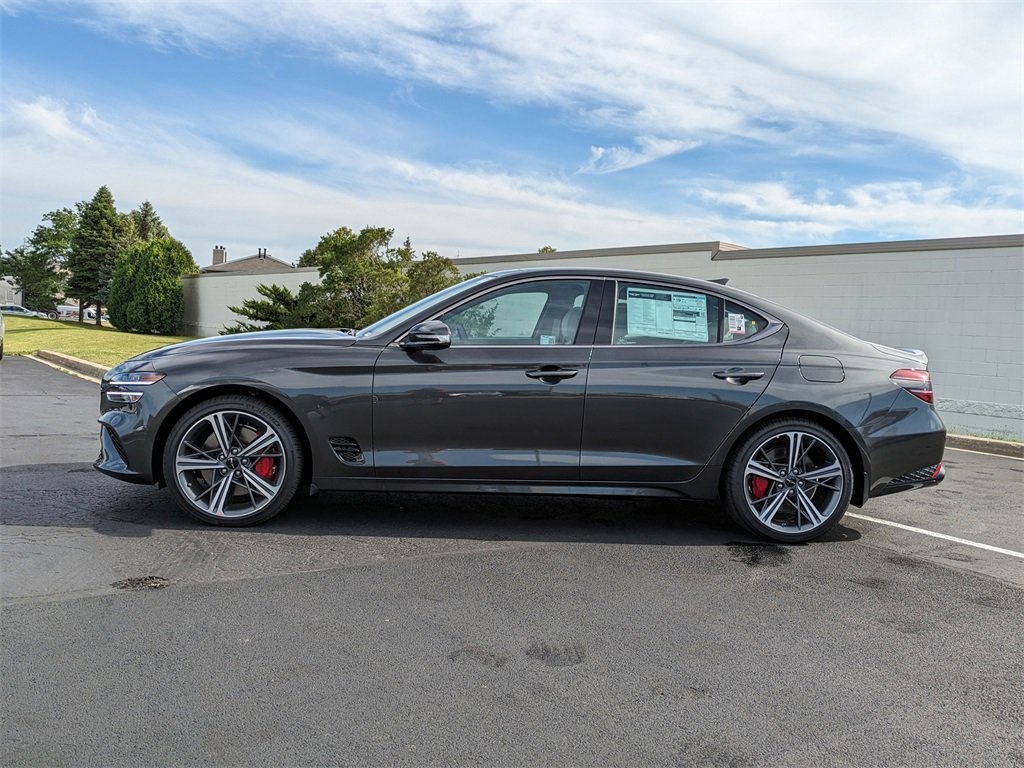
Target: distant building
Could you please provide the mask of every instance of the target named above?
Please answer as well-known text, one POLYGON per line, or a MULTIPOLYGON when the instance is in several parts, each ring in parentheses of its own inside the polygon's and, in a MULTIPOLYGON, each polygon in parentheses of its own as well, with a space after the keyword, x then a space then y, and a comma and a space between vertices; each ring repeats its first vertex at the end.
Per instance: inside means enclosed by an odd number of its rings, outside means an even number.
POLYGON ((251 274, 274 273, 287 272, 294 269, 293 265, 276 258, 269 254, 266 249, 262 248, 256 254, 228 262, 227 250, 224 246, 218 245, 213 248, 213 265, 201 268, 200 273, 220 273, 251 274))
POLYGON ((16 288, 17 283, 13 276, 2 276, 0 279, 0 303, 7 304, 22 304, 22 292, 16 288))

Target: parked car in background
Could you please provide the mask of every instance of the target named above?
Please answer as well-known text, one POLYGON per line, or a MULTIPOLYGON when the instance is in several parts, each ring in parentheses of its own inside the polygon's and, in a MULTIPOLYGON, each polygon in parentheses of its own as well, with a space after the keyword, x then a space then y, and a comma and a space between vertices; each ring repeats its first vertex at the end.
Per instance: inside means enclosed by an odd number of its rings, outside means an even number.
POLYGON ((822 535, 839 521, 850 503, 862 507, 870 498, 940 483, 946 430, 935 410, 927 359, 921 351, 886 347, 856 338, 756 296, 704 280, 630 271, 561 268, 499 271, 452 286, 359 331, 304 329, 259 332, 188 341, 142 354, 106 372, 100 389, 101 452, 95 468, 121 480, 166 485, 183 511, 218 526, 263 523, 285 508, 298 489, 582 494, 717 499, 735 522, 757 535, 781 542, 802 542, 822 535))
POLYGON ((38 318, 47 318, 47 313, 34 311, 20 305, 11 304, 0 305, 0 314, 15 316, 38 318))

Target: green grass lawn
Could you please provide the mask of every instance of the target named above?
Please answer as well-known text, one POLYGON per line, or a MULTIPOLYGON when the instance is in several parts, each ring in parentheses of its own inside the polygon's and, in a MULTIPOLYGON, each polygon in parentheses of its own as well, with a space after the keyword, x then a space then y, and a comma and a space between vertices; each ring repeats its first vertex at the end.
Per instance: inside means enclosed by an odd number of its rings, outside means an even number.
POLYGON ((188 337, 133 334, 123 332, 89 323, 80 324, 74 321, 61 321, 5 316, 6 330, 3 352, 10 355, 31 354, 43 349, 68 355, 110 367, 124 360, 149 350, 188 339, 188 337))

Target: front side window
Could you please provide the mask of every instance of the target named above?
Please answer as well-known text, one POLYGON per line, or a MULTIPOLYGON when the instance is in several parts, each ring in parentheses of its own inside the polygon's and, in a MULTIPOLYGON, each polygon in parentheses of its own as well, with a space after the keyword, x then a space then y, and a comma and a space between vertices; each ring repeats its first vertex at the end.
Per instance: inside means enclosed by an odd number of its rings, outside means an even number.
POLYGON ((452 346, 483 345, 562 345, 575 343, 589 286, 589 280, 544 280, 516 285, 495 291, 460 306, 442 315, 440 319, 448 325, 452 334, 452 346))

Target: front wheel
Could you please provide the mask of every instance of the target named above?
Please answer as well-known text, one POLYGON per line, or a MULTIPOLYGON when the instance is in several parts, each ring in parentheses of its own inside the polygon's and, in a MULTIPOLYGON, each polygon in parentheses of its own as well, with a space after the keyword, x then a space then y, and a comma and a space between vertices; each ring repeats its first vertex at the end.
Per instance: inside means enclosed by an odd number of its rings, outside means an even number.
POLYGON ((243 396, 222 396, 211 399, 192 408, 181 417, 172 430, 164 449, 163 466, 166 482, 179 506, 190 515, 204 522, 226 526, 250 525, 265 522, 283 510, 295 495, 302 473, 303 458, 298 437, 294 429, 278 410, 255 398, 243 396))
POLYGON ((726 509, 734 520, 757 535, 779 542, 800 542, 817 538, 838 523, 849 505, 853 482, 850 458, 840 441, 830 432, 807 420, 793 418, 770 422, 746 438, 732 454, 724 479, 723 500, 726 509))

